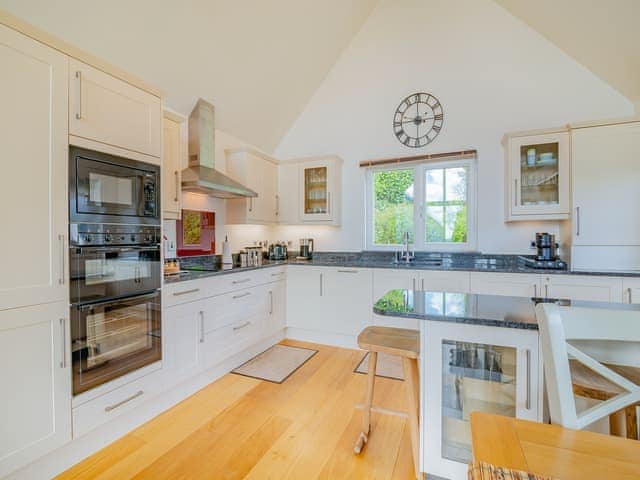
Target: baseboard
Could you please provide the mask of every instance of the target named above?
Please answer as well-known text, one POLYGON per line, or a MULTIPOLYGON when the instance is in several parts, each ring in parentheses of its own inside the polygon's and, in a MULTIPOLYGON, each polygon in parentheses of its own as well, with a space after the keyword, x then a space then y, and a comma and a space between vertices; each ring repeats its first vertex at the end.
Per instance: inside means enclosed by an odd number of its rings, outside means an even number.
POLYGON ((339 334, 322 332, 294 327, 288 327, 286 330, 286 337, 290 339, 309 342, 354 349, 358 349, 357 341, 357 337, 354 335, 339 334))
POLYGON ((215 366, 168 389, 137 408, 108 423, 101 426, 83 436, 72 441, 7 476, 4 480, 37 480, 54 477, 148 421, 187 398, 248 360, 281 340, 285 337, 285 330, 277 332, 215 366))

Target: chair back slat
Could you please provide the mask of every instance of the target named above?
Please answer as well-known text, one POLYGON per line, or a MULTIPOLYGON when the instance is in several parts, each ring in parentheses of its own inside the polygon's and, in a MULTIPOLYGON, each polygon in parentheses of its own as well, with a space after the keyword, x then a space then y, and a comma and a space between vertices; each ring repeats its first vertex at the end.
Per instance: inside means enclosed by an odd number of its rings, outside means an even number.
POLYGON ((607 310, 598 308, 558 306, 564 329, 566 340, 587 340, 591 339, 615 341, 640 342, 640 311, 624 310, 607 310))

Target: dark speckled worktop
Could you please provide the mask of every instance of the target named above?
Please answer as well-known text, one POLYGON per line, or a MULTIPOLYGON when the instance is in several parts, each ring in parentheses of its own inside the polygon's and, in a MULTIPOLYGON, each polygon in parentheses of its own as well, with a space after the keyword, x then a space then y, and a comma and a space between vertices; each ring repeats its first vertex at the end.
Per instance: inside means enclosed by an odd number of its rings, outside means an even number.
POLYGON ((405 290, 391 290, 374 304, 373 311, 378 315, 426 320, 510 328, 537 330, 538 326, 535 316, 535 305, 540 302, 553 302, 564 306, 568 305, 598 308, 609 310, 616 309, 634 310, 640 312, 640 305, 636 305, 549 299, 457 293, 405 290))

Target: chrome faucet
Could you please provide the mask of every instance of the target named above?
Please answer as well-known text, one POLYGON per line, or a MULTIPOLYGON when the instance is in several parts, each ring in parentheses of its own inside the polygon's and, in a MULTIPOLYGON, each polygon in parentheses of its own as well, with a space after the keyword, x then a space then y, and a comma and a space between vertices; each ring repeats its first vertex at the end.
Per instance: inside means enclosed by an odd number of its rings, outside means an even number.
POLYGON ((407 230, 403 235, 403 239, 404 247, 403 251, 396 251, 396 262, 398 263, 402 262, 409 263, 415 258, 415 251, 411 252, 409 248, 409 243, 410 235, 407 230))

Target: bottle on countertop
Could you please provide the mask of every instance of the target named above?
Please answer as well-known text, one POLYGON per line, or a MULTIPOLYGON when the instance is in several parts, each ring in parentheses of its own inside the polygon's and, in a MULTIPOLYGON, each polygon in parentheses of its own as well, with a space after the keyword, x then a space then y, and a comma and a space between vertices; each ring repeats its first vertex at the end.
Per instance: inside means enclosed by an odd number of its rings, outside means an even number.
POLYGON ((223 265, 229 265, 233 264, 233 263, 230 244, 226 235, 222 247, 222 261, 223 265))

